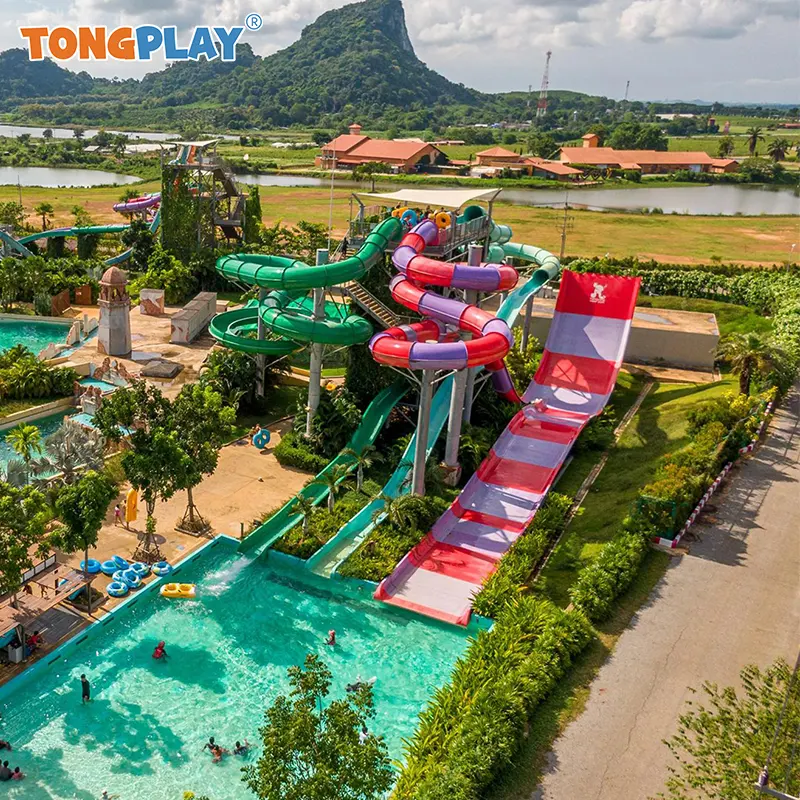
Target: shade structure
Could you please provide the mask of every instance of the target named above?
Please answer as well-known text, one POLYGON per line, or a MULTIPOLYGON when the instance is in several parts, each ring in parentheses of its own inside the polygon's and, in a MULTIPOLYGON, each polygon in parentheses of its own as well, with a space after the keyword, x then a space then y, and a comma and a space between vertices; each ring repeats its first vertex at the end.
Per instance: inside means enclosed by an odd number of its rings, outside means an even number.
POLYGON ((362 200, 376 201, 383 205, 395 205, 399 203, 406 205, 457 210, 473 202, 484 201, 493 201, 501 192, 502 188, 491 188, 489 189, 405 189, 390 193, 354 192, 355 196, 362 200))

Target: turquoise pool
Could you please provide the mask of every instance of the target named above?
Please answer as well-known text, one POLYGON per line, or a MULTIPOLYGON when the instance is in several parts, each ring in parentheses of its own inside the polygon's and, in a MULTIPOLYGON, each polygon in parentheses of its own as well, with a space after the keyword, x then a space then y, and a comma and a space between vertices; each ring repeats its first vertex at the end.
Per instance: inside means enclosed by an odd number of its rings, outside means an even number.
MULTIPOLYGON (((70 409, 58 413, 35 420, 29 424, 35 425, 39 429, 42 440, 53 434, 61 425, 65 417, 73 413, 74 409, 70 409)), ((7 433, 14 428, 11 428, 0 431, 0 463, 5 464, 12 458, 18 458, 11 448, 6 442, 7 433)))
POLYGON ((28 317, 20 317, 20 319, 0 319, 0 351, 7 349, 18 344, 22 344, 37 354, 49 344, 54 343, 65 343, 70 329, 70 325, 52 322, 35 321, 28 317))
POLYGON ((23 783, 4 786, 5 796, 29 800, 96 799, 105 788, 122 799, 179 800, 186 789, 219 800, 249 800, 253 796, 240 780, 241 759, 229 756, 216 766, 201 748, 210 734, 225 746, 245 737, 255 744, 266 706, 287 687, 286 668, 301 663, 308 651, 320 654, 334 673, 333 695, 338 696, 359 673, 364 678, 375 676, 376 716, 370 728, 385 735, 393 758, 402 756, 401 738, 409 736, 432 690, 445 682, 467 639, 462 631, 413 618, 366 600, 352 600, 330 593, 320 580, 313 584, 300 583, 295 575, 237 555, 223 542, 180 569, 179 580, 198 583, 197 601, 166 600, 153 591, 92 636, 65 650, 61 658, 0 695, 0 735, 13 743, 12 766, 19 764, 29 777, 23 783), (81 706, 78 678, 85 671, 93 687, 93 703, 81 706), (155 643, 164 638, 171 659, 164 664, 150 658, 155 643), (337 648, 327 648, 323 643, 329 628, 337 630, 337 648))
POLYGON ((114 391, 118 388, 115 384, 100 379, 90 378, 87 377, 80 380, 80 385, 95 387, 101 389, 104 393, 114 391))

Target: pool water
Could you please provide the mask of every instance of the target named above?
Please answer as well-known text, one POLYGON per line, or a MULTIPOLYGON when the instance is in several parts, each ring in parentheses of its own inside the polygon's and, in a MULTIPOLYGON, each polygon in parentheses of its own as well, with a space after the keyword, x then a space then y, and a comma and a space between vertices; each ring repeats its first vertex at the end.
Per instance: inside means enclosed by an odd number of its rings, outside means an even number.
MULTIPOLYGON (((44 440, 55 432, 61 425, 65 417, 71 414, 73 410, 69 409, 52 415, 40 418, 25 424, 31 424, 39 428, 41 439, 44 440)), ((19 457, 6 442, 6 438, 12 427, 4 430, 0 431, 0 463, 5 464, 10 460, 19 457)), ((38 457, 35 453, 33 457, 38 457)))
POLYGON ((104 392, 110 392, 115 390, 118 388, 115 384, 102 380, 91 378, 84 378, 80 380, 80 384, 84 386, 88 386, 100 388, 104 392))
POLYGON ((33 321, 29 318, 22 317, 18 320, 0 319, 0 351, 10 348, 18 344, 22 344, 37 354, 48 345, 52 343, 61 344, 65 343, 70 329, 69 325, 51 322, 33 321))
POLYGON ((353 600, 332 594, 319 579, 315 584, 300 583, 296 576, 230 552, 225 544, 204 551, 198 560, 180 569, 179 580, 199 584, 197 601, 168 600, 152 592, 108 626, 2 697, 0 734, 14 745, 11 767, 19 764, 28 777, 18 785, 7 784, 6 796, 31 800, 74 798, 93 800, 105 789, 123 799, 177 800, 186 789, 219 800, 250 800, 253 796, 241 781, 240 766, 256 762, 263 712, 277 695, 288 690, 287 667, 301 663, 309 651, 320 655, 334 674, 331 697, 342 696, 346 683, 375 676, 376 716, 369 725, 371 731, 385 735, 392 758, 402 757, 402 738, 412 735, 417 717, 433 690, 444 683, 467 641, 463 631, 411 617, 371 601, 353 600), (257 747, 246 760, 229 755, 218 765, 201 748, 211 734, 225 747, 246 738, 257 747), (79 677, 84 671, 92 683, 93 701, 81 706, 79 677), (169 660, 154 661, 150 655, 158 640, 165 639, 169 660), (329 629, 337 630, 337 647, 328 649, 323 642, 329 629))

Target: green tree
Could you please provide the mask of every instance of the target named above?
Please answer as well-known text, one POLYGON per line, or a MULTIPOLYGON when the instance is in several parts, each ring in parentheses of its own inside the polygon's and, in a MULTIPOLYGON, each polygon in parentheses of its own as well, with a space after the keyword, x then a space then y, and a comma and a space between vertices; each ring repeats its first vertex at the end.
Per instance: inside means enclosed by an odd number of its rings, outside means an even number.
POLYGON ((73 484, 81 470, 101 470, 104 463, 105 440, 99 432, 85 427, 67 417, 59 428, 44 441, 44 456, 32 462, 34 473, 47 483, 53 482, 54 473, 60 476, 58 482, 64 484, 73 484))
POLYGON ((549 133, 538 131, 529 136, 527 142, 528 149, 532 155, 548 159, 555 157, 559 148, 552 135, 549 133))
POLYGON ((129 445, 122 456, 122 466, 128 480, 140 494, 146 506, 146 536, 143 548, 146 555, 153 549, 153 538, 156 528, 155 509, 157 501, 169 499, 178 490, 187 486, 187 473, 193 469, 189 456, 184 452, 177 432, 172 425, 170 403, 157 388, 137 379, 130 387, 119 389, 107 398, 93 418, 96 427, 111 441, 121 441, 124 429, 130 430, 129 445))
POLYGON ((292 512, 302 516, 302 528, 304 537, 308 535, 308 528, 311 517, 316 507, 311 499, 301 493, 295 496, 292 508, 292 512))
POLYGON ((23 230, 24 222, 24 210, 21 204, 11 201, 0 203, 0 225, 10 225, 15 233, 19 233, 23 230))
POLYGON ((34 212, 41 217, 42 223, 42 231, 47 230, 47 221, 52 219, 54 214, 54 209, 51 203, 45 202, 41 202, 34 206, 34 212))
POLYGON ((88 584, 86 588, 88 614, 92 612, 91 587, 91 576, 88 571, 89 549, 96 546, 99 531, 102 526, 108 507, 117 494, 117 487, 105 474, 94 471, 88 471, 76 482, 61 489, 56 500, 56 512, 63 525, 54 535, 53 541, 56 546, 68 553, 84 550, 84 576, 88 584))
POLYGON ((197 512, 193 497, 193 488, 200 483, 204 476, 212 474, 217 467, 220 449, 232 432, 236 416, 235 409, 224 404, 221 396, 210 387, 196 383, 185 385, 172 404, 171 415, 172 426, 177 433, 180 445, 189 459, 189 468, 183 473, 184 483, 180 488, 187 489, 188 503, 182 524, 191 530, 207 527, 197 512))
POLYGON ((716 350, 716 356, 722 359, 728 363, 733 373, 738 376, 740 394, 749 394, 751 383, 754 378, 766 378, 774 369, 780 358, 779 352, 771 344, 756 333, 734 333, 728 335, 721 340, 716 350))
POLYGON ((348 467, 343 464, 337 464, 318 475, 312 482, 312 484, 324 486, 328 490, 327 503, 327 507, 330 514, 334 511, 336 495, 341 488, 349 473, 348 467))
POLYGON ((44 139, 48 141, 52 139, 54 135, 52 129, 50 128, 45 128, 43 131, 42 136, 44 139))
POLYGON ((536 338, 531 336, 524 351, 521 346, 521 342, 515 344, 509 351, 506 358, 506 364, 515 387, 521 392, 525 390, 532 379, 539 365, 541 354, 540 344, 536 338))
POLYGON ((262 217, 262 210, 260 198, 260 193, 258 185, 249 185, 245 206, 244 230, 243 230, 245 242, 249 243, 258 242, 260 238, 260 233, 263 226, 262 217))
POLYGON ((764 141, 764 137, 762 133, 762 128, 759 126, 754 126, 747 129, 746 134, 747 138, 748 150, 751 157, 757 155, 757 151, 758 143, 764 141))
POLYGON ((393 526, 399 528, 408 528, 413 526, 415 521, 415 515, 413 509, 413 502, 414 498, 410 495, 391 496, 381 492, 379 499, 383 501, 383 507, 374 511, 372 521, 376 524, 382 516, 385 516, 386 521, 393 526))
POLYGON ((80 142, 84 139, 85 129, 82 127, 78 126, 73 129, 73 135, 74 139, 80 142))
POLYGON ((785 159, 792 146, 792 142, 786 138, 779 138, 769 141, 767 148, 767 153, 776 163, 785 159))
POLYGON ((33 565, 30 552, 34 547, 40 557, 47 553, 48 545, 45 534, 48 507, 44 496, 34 488, 28 486, 19 488, 13 487, 7 483, 0 482, 0 594, 15 593, 20 587, 22 574, 33 565))
MULTIPOLYGON (((147 223, 139 218, 132 220, 129 228, 122 233, 121 239, 123 244, 132 251, 130 263, 133 269, 138 272, 143 272, 147 270, 149 261, 155 246, 155 240, 147 223)), ((131 197, 123 197, 119 199, 124 202, 131 197)), ((134 190, 133 196, 139 194, 134 190)))
POLYGON ((41 454, 41 434, 39 428, 34 425, 22 423, 7 434, 6 441, 13 451, 22 458, 25 464, 26 475, 30 477, 31 462, 34 454, 41 454))
POLYGON ((360 452, 348 447, 343 451, 345 455, 350 456, 356 465, 356 490, 361 493, 364 480, 364 470, 369 468, 374 464, 382 460, 382 456, 374 445, 367 445, 360 452))
POLYGON ((753 787, 770 754, 768 786, 796 795, 800 789, 800 759, 795 758, 796 737, 800 722, 800 680, 792 681, 792 670, 780 659, 762 671, 755 665, 746 666, 740 674, 742 688, 720 687, 713 683, 704 683, 700 694, 704 702, 688 701, 689 710, 679 717, 678 733, 665 743, 680 763, 670 769, 672 775, 667 779, 666 792, 657 796, 674 800, 694 798, 748 800, 761 795, 753 787))
POLYGON ((368 720, 374 716, 374 703, 371 686, 366 685, 324 706, 323 702, 330 692, 331 672, 317 655, 308 654, 303 667, 293 666, 288 671, 291 688, 289 696, 280 695, 265 713, 265 724, 260 730, 264 750, 256 765, 244 768, 244 781, 260 800, 378 800, 391 788, 394 778, 383 737, 369 733, 360 738, 368 720))
POLYGON ((734 149, 734 142, 732 137, 728 135, 719 138, 717 152, 718 156, 722 158, 726 158, 730 156, 734 149))

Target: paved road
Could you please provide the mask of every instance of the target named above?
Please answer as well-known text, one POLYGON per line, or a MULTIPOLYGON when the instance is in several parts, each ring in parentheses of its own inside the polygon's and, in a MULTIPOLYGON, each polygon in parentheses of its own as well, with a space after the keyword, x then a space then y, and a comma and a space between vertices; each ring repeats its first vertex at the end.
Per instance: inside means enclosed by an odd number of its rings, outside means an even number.
POLYGON ((594 680, 586 709, 555 744, 544 779, 531 800, 643 800, 663 789, 671 756, 662 741, 675 733, 677 718, 689 696, 688 686, 699 687, 703 680, 736 685, 739 670, 747 663, 766 665, 781 656, 793 663, 800 638, 800 391, 795 391, 778 411, 766 441, 748 461, 734 471, 729 487, 714 501, 718 507, 716 525, 700 527, 702 540, 692 543, 689 555, 675 558, 648 601, 619 640, 613 654, 594 680))

